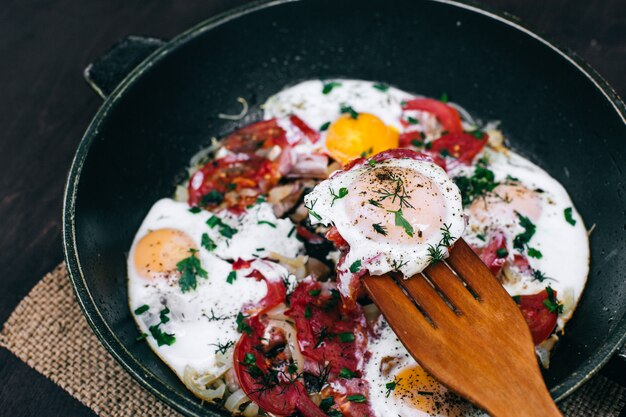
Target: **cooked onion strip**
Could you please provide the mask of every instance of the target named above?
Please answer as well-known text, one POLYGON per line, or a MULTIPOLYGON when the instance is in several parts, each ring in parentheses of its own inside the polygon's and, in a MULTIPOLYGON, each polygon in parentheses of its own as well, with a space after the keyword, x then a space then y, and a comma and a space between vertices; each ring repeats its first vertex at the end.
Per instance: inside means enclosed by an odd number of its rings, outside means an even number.
POLYGON ((237 101, 242 105, 242 109, 240 113, 236 115, 230 115, 222 113, 218 113, 218 118, 228 120, 240 120, 244 117, 245 117, 248 112, 249 108, 247 101, 243 98, 238 96, 237 101))
POLYGON ((268 318, 270 319, 277 320, 287 320, 290 318, 284 314, 288 308, 285 303, 281 303, 266 313, 268 318))
POLYGON ((258 415, 259 411, 259 407, 255 402, 251 401, 246 407, 243 412, 243 416, 246 417, 254 417, 258 415))
POLYGON ((226 391, 226 385, 219 375, 208 373, 200 375, 194 369, 187 365, 184 370, 183 378, 183 382, 187 388, 195 394, 195 395, 203 400, 211 402, 223 397, 226 391), (215 384, 215 388, 208 388, 206 387, 211 384, 215 384))
POLYGON ((245 403, 251 401, 246 395, 242 389, 239 389, 231 394, 228 398, 224 404, 225 408, 232 413, 239 412, 239 408, 245 403))
POLYGON ((268 320, 268 326, 277 328, 282 329, 284 333, 287 340, 287 345, 290 350, 292 358, 297 367, 299 372, 304 370, 304 357, 301 352, 299 346, 297 339, 297 333, 295 327, 289 323, 285 321, 279 320, 268 320))

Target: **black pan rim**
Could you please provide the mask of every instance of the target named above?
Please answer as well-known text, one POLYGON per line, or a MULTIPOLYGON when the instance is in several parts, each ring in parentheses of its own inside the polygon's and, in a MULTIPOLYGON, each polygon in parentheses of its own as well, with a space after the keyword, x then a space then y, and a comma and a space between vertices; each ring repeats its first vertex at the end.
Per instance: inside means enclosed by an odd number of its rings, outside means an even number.
MULTIPOLYGON (((207 408, 218 415, 225 415, 214 405, 202 405, 183 396, 159 379, 147 369, 126 349, 106 322, 91 296, 79 259, 74 218, 79 179, 87 155, 94 139, 98 133, 100 124, 105 120, 110 110, 136 80, 164 57, 191 39, 226 22, 259 10, 300 0, 259 0, 225 12, 202 22, 175 37, 153 53, 134 69, 105 100, 92 120, 80 142, 70 168, 64 193, 62 222, 65 259, 73 289, 82 310, 90 326, 103 345, 125 370, 145 388, 162 401, 183 413, 190 416, 206 413, 207 408)), ((595 86, 608 100, 622 121, 626 124, 626 105, 611 86, 588 64, 574 52, 550 42, 526 26, 520 23, 518 19, 508 14, 497 12, 471 2, 455 0, 426 0, 464 9, 486 16, 521 32, 553 50, 592 82, 595 86)), ((563 400, 593 376, 626 341, 626 319, 622 318, 612 334, 592 356, 571 375, 550 391, 556 402, 563 400)))

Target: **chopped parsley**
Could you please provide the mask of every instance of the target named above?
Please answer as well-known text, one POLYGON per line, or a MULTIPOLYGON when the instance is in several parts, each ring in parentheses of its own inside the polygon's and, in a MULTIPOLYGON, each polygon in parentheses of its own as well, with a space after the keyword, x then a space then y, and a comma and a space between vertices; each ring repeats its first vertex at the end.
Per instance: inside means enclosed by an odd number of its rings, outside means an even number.
POLYGON ((344 333, 339 333, 338 336, 341 342, 347 343, 348 342, 352 342, 355 340, 355 336, 354 333, 350 332, 342 332, 344 333))
POLYGON ((197 206, 194 206, 190 208, 189 207, 188 211, 194 214, 200 213, 202 210, 201 208, 197 206))
POLYGON ((144 313, 149 310, 149 306, 145 304, 141 306, 134 310, 134 312, 136 315, 140 315, 144 313))
POLYGON ((349 369, 344 367, 344 368, 341 369, 339 373, 339 377, 346 379, 351 379, 356 377, 358 375, 349 369))
POLYGON ((249 325, 246 319, 248 317, 239 312, 236 317, 237 331, 241 333, 247 333, 248 335, 252 334, 252 329, 249 325))
POLYGON ((506 248, 500 248, 496 250, 496 256, 499 258, 504 258, 508 256, 508 252, 506 248))
POLYGON ((440 101, 444 103, 448 103, 449 99, 449 97, 447 93, 445 92, 443 92, 440 97, 440 101))
POLYGON ((576 221, 573 217, 573 211, 572 207, 567 207, 569 208, 564 209, 564 215, 565 219, 569 224, 573 226, 576 225, 576 221))
POLYGON ((487 168, 487 161, 481 158, 478 162, 471 176, 458 176, 453 179, 456 184, 460 189, 462 197, 462 203, 465 207, 477 198, 482 197, 496 188, 499 183, 495 181, 495 176, 493 172, 487 168))
POLYGON ((419 120, 413 117, 409 117, 411 116, 407 117, 407 121, 410 122, 408 123, 414 125, 419 124, 419 120))
POLYGON ((206 222, 206 223, 210 228, 214 228, 217 224, 218 225, 222 223, 220 218, 216 216, 211 216, 206 222))
POLYGON ((310 318, 312 313, 311 308, 311 307, 307 305, 305 308, 304 312, 304 316, 307 320, 308 319, 310 318))
POLYGON ((329 94, 335 87, 338 87, 342 85, 342 84, 338 82, 334 82, 330 81, 332 82, 327 82, 323 84, 323 86, 322 93, 325 95, 329 94))
POLYGON ((213 227, 218 226, 218 230, 221 235, 227 238, 232 238, 238 231, 230 226, 224 223, 218 216, 213 216, 207 220, 206 223, 210 228, 215 228, 213 227))
POLYGON ((374 167, 375 166, 377 162, 373 159, 369 159, 368 162, 367 162, 370 167, 374 167))
POLYGON ((392 392, 394 391, 397 385, 397 383, 403 378, 401 378, 396 381, 392 381, 385 384, 385 388, 387 389, 386 394, 387 399, 391 393, 392 392))
POLYGON ((545 288, 548 296, 549 297, 542 302, 551 313, 562 314, 563 310, 563 305, 556 297, 554 290, 549 286, 545 288))
POLYGON ((362 264, 361 260, 357 260, 350 265, 349 270, 352 273, 357 273, 361 268, 361 264, 362 264))
POLYGON ((523 215, 516 211, 515 213, 518 217, 520 221, 520 225, 525 231, 515 236, 513 243, 514 248, 523 251, 525 247, 527 247, 529 242, 534 235, 536 231, 536 227, 529 218, 523 215))
POLYGON ((351 395, 347 396, 348 401, 353 402, 359 403, 363 403, 366 401, 366 397, 364 395, 358 394, 354 394, 356 395, 351 395))
POLYGON ((339 199, 341 199, 347 196, 348 194, 348 189, 345 187, 341 187, 338 191, 338 193, 335 193, 330 187, 330 192, 333 198, 331 202, 331 207, 332 207, 335 201, 339 199))
POLYGON ((321 131, 326 131, 329 127, 331 123, 330 121, 328 122, 327 122, 321 125, 319 129, 321 131))
POLYGON ((211 191, 202 197, 200 203, 202 205, 209 205, 213 204, 217 205, 223 202, 224 198, 224 195, 216 190, 211 190, 211 191))
POLYGON ((217 246, 213 240, 209 237, 207 233, 203 233, 201 239, 201 246, 205 248, 207 251, 211 251, 216 250, 217 246))
POLYGON ((308 291, 309 295, 313 296, 317 296, 321 294, 321 289, 313 289, 313 290, 308 291))
POLYGON ((269 226, 273 228, 275 228, 277 227, 275 223, 269 222, 270 221, 260 220, 262 221, 258 221, 257 224, 264 224, 269 226))
POLYGON ((533 270, 533 279, 539 281, 539 282, 543 282, 546 280, 553 280, 555 279, 546 276, 545 273, 539 270, 533 270))
POLYGON ((395 211, 391 210, 387 210, 387 212, 394 213, 395 219, 395 225, 404 228, 405 232, 409 237, 413 237, 414 230, 411 224, 404 218, 403 213, 401 208, 395 211))
POLYGON ((375 83, 377 84, 373 84, 372 87, 382 92, 384 92, 388 91, 389 87, 388 85, 381 83, 375 83))
POLYGON ((324 412, 327 413, 331 407, 335 404, 334 399, 331 395, 321 400, 321 401, 319 405, 320 409, 324 412))
POLYGON ((197 277, 206 278, 208 277, 207 271, 203 269, 200 260, 195 255, 198 251, 194 249, 188 250, 191 254, 190 256, 178 262, 176 266, 181 275, 178 282, 182 292, 186 292, 192 289, 195 290, 197 286, 197 277))
POLYGON ((152 336, 156 341, 158 346, 166 345, 171 346, 176 340, 175 335, 164 332, 160 329, 160 323, 149 327, 149 330, 152 336))
POLYGON ((229 284, 233 284, 233 283, 237 278, 237 276, 236 271, 232 270, 228 275, 226 281, 229 284))
POLYGON ((292 236, 296 229, 295 225, 294 227, 293 225, 287 236, 289 239, 292 236))
POLYGON ((385 226, 384 226, 380 223, 376 223, 372 225, 372 226, 374 230, 375 231, 380 234, 384 236, 388 235, 387 234, 387 230, 385 226))
POLYGON ((343 114, 347 113, 350 114, 351 118, 354 119, 358 119, 359 113, 354 110, 351 106, 344 104, 342 104, 340 108, 340 113, 343 114))
POLYGON ((473 136, 477 139, 482 140, 484 136, 484 132, 480 129, 478 128, 474 129, 474 130, 466 132, 473 136))
POLYGON ((138 341, 145 340, 148 335, 147 333, 143 333, 143 332, 138 336, 137 336, 135 340, 138 341))
POLYGON ((534 248, 529 247, 528 246, 527 251, 528 256, 533 257, 531 258, 541 259, 543 255, 542 255, 541 251, 538 250, 534 248))
POLYGON ((170 313, 170 311, 168 307, 164 307, 160 312, 160 319, 162 324, 166 323, 170 321, 170 318, 166 315, 170 313))

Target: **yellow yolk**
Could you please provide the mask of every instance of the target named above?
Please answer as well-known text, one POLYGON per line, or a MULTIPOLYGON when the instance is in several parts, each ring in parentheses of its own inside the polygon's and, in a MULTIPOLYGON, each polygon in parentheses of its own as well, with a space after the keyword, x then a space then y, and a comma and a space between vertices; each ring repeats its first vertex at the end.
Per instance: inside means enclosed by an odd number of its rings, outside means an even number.
POLYGON ((484 198, 476 199, 473 203, 470 208, 472 215, 478 222, 483 223, 490 222, 494 219, 497 219, 504 223, 508 223, 514 221, 517 217, 516 212, 527 217, 534 222, 538 220, 541 213, 541 200, 537 192, 531 190, 521 185, 513 185, 501 184, 496 187, 491 194, 484 198))
POLYGON ((466 415, 471 408, 468 403, 460 399, 450 392, 445 389, 441 384, 418 365, 402 369, 395 379, 396 384, 393 393, 395 398, 402 401, 410 407, 432 415, 444 415, 448 417, 460 417, 466 415))
POLYGON ((354 192, 350 191, 346 199, 346 209, 354 221, 354 227, 360 229, 366 239, 379 240, 383 239, 388 242, 400 243, 410 241, 417 243, 422 243, 426 241, 442 227, 446 216, 446 202, 444 196, 430 179, 414 171, 386 166, 372 169, 363 174, 360 181, 354 184, 354 192), (404 226, 397 225, 400 207, 402 216, 413 230, 411 237, 404 226))
POLYGON ((135 248, 134 253, 134 265, 139 275, 147 279, 155 279, 161 277, 166 277, 177 270, 176 264, 183 259, 189 257, 191 249, 197 249, 194 242, 188 235, 181 231, 173 229, 164 228, 152 231, 140 239, 135 248))
POLYGON ((372 114, 364 113, 359 113, 357 117, 355 118, 348 114, 342 116, 338 119, 329 127, 326 138, 326 148, 330 156, 343 164, 365 153, 366 156, 373 155, 388 149, 397 148, 399 144, 398 140, 399 135, 396 129, 387 125, 380 119, 372 114))

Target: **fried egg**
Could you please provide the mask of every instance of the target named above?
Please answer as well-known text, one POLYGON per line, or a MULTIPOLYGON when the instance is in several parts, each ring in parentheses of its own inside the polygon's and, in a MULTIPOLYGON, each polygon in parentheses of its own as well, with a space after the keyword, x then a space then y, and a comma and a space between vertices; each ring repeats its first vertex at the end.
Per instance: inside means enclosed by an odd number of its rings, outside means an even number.
POLYGON ((296 280, 284 267, 272 261, 257 259, 272 252, 294 257, 304 246, 292 235, 288 236, 293 225, 289 219, 277 219, 267 203, 257 204, 240 217, 229 212, 211 213, 204 211, 193 213, 187 204, 164 198, 153 205, 136 234, 128 259, 128 288, 130 308, 142 334, 156 354, 182 379, 189 368, 198 373, 218 374, 225 365, 223 356, 228 353, 239 337, 237 330, 237 316, 243 306, 257 304, 267 293, 266 283, 245 276, 253 269, 259 270, 270 279, 296 280), (196 287, 183 291, 180 283, 181 273, 176 265, 192 256, 197 260, 199 265, 206 273, 206 277, 197 276, 196 287), (238 259, 253 260, 250 268, 234 271, 230 261, 238 259), (221 223, 211 228, 213 218, 219 218, 221 223), (223 225, 227 225, 230 229, 222 234, 223 225))
POLYGON ((459 189, 450 179, 444 170, 427 158, 390 158, 377 162, 377 156, 347 170, 335 172, 329 179, 318 184, 305 198, 305 205, 309 209, 311 222, 334 226, 350 246, 344 263, 353 273, 357 270, 366 269, 373 275, 381 275, 391 271, 401 271, 405 277, 410 277, 422 271, 432 261, 434 249, 443 257, 447 256, 449 243, 443 244, 446 233, 450 241, 462 235, 465 226, 459 189))

